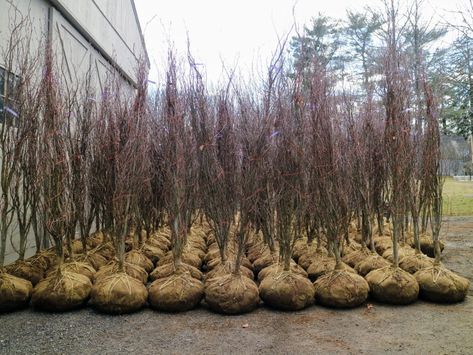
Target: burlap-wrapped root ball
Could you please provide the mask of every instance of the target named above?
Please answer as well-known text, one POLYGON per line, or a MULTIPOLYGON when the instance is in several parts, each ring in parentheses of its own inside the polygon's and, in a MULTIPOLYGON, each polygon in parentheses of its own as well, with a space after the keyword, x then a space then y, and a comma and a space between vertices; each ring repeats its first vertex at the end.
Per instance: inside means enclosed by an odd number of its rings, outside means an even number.
POLYGON ((308 269, 314 260, 328 256, 328 251, 324 248, 320 248, 315 250, 310 250, 306 253, 300 256, 298 260, 298 264, 303 268, 306 270, 308 269))
POLYGON ((253 262, 251 266, 253 270, 256 275, 263 269, 271 265, 276 264, 279 262, 279 257, 278 253, 273 253, 267 252, 253 262))
POLYGON ((298 239, 294 245, 292 257, 295 261, 299 262, 299 258, 305 255, 317 254, 319 255, 323 254, 327 256, 328 252, 326 248, 323 244, 320 244, 315 240, 309 243, 306 239, 298 239))
POLYGON ((360 276, 364 276, 366 275, 373 270, 381 268, 390 266, 392 264, 391 263, 378 254, 371 254, 361 261, 359 262, 355 265, 355 269, 360 276))
POLYGON ((207 246, 205 240, 202 238, 198 236, 190 236, 187 242, 187 245, 189 245, 189 247, 199 249, 204 252, 207 250, 207 246))
POLYGON ((205 300, 210 309, 218 313, 231 314, 238 314, 250 312, 256 308, 260 302, 258 289, 254 281, 241 274, 237 274, 231 273, 212 280, 211 282, 206 282, 205 287, 205 300))
POLYGON ((99 270, 102 266, 105 266, 108 262, 108 260, 102 255, 98 253, 94 252, 87 252, 86 254, 80 255, 74 257, 74 261, 86 263, 90 264, 95 270, 99 270))
POLYGON ((361 276, 345 270, 334 270, 322 276, 315 281, 314 285, 316 302, 324 306, 339 308, 351 308, 359 306, 367 299, 369 292, 369 286, 365 279, 361 276))
POLYGON ((292 258, 296 261, 304 254, 306 253, 308 249, 312 247, 312 244, 308 246, 308 242, 306 238, 300 238, 295 241, 293 249, 292 258))
MULTIPOLYGON (((205 274, 204 278, 204 282, 208 282, 214 279, 217 279, 228 274, 232 273, 235 267, 235 262, 227 260, 224 265, 220 263, 205 274)), ((254 276, 253 271, 246 267, 240 264, 239 272, 244 276, 252 280, 253 280, 254 276)))
POLYGON ((258 259, 267 253, 269 253, 269 249, 267 245, 261 242, 259 242, 248 249, 247 257, 250 262, 253 263, 258 259))
POLYGON ((150 244, 146 242, 141 246, 139 250, 154 264, 156 264, 165 254, 165 252, 158 247, 150 244))
POLYGON ((154 268, 154 266, 151 260, 147 257, 140 251, 136 250, 132 250, 124 254, 124 260, 129 263, 134 264, 143 268, 147 273, 151 272, 154 268))
POLYGON ((302 309, 314 303, 314 289, 310 281, 306 278, 290 271, 284 271, 280 273, 273 273, 264 278, 259 287, 260 297, 270 307, 281 310, 293 311, 302 309))
MULTIPOLYGON (((137 265, 125 262, 123 264, 123 271, 129 275, 135 278, 142 283, 146 283, 148 276, 147 272, 141 267, 137 265)), ((109 276, 119 272, 119 262, 115 260, 104 266, 95 274, 95 279, 97 283, 101 278, 109 276)))
POLYGON ((34 287, 44 276, 44 271, 41 267, 35 266, 29 262, 19 260, 5 267, 6 272, 11 275, 30 281, 34 287))
MULTIPOLYGON (((150 273, 149 277, 150 281, 154 281, 158 279, 165 278, 170 276, 176 272, 176 268, 174 263, 167 264, 156 267, 152 273, 150 273)), ((203 280, 203 273, 198 269, 193 266, 180 262, 179 268, 182 271, 189 272, 192 277, 198 280, 203 280)))
POLYGON ((119 272, 102 278, 96 282, 91 291, 91 299, 90 304, 98 311, 111 314, 122 314, 135 312, 143 307, 146 303, 148 296, 148 291, 142 282, 124 272, 119 272))
POLYGON ((8 312, 28 306, 30 300, 33 287, 30 281, 11 275, 0 270, 0 312, 8 312))
MULTIPOLYGON (((432 237, 427 235, 421 235, 420 238, 420 243, 421 251, 430 257, 435 257, 434 244, 432 237)), ((443 242, 439 240, 439 243, 440 251, 443 252, 445 246, 443 242)))
POLYGON ((66 311, 78 308, 85 304, 89 298, 90 293, 92 286, 90 279, 86 276, 66 270, 59 269, 54 273, 42 280, 34 287, 32 297, 32 304, 34 308, 43 310, 57 312, 66 311))
POLYGON ((419 286, 414 276, 403 270, 392 266, 374 270, 365 276, 370 288, 371 295, 379 301, 391 304, 410 304, 417 300, 419 292, 419 286))
MULTIPOLYGON (((221 253, 220 248, 217 242, 215 240, 209 243, 206 249, 206 254, 204 257, 206 261, 221 257, 221 253)), ((233 243, 229 243, 225 246, 221 246, 224 247, 223 254, 227 256, 227 257, 232 255, 236 253, 235 244, 233 243)))
POLYGON ((352 252, 347 254, 342 258, 343 262, 353 268, 357 265, 356 264, 363 260, 370 255, 371 255, 371 251, 370 250, 366 248, 362 248, 362 249, 355 251, 352 252))
MULTIPOLYGON (((82 240, 77 240, 73 240, 71 244, 71 250, 74 255, 76 254, 80 254, 84 252, 83 245, 81 241, 82 240)), ((65 246, 66 248, 66 245, 65 246)))
POLYGON ((410 255, 406 256, 400 261, 399 266, 404 270, 412 274, 414 274, 418 271, 425 268, 433 266, 434 259, 431 258, 421 253, 410 255))
MULTIPOLYGON (((283 270, 283 265, 279 264, 274 264, 265 268, 259 272, 257 278, 259 282, 260 282, 269 275, 275 273, 281 273, 283 270)), ((300 266, 294 262, 291 262, 290 267, 291 272, 298 274, 299 274, 305 278, 309 277, 308 276, 307 272, 300 266)))
POLYGON ((380 237, 376 237, 374 240, 375 249, 377 253, 381 255, 386 251, 392 248, 392 238, 387 236, 384 236, 380 237))
MULTIPOLYGON (((415 255, 415 250, 409 246, 405 245, 398 248, 398 255, 399 261, 403 261, 401 260, 406 257, 411 255, 415 255)), ((386 250, 382 255, 385 259, 392 263, 394 262, 394 254, 393 256, 394 251, 391 247, 390 249, 386 250)))
MULTIPOLYGON (((202 263, 202 259, 194 252, 198 250, 194 249, 190 250, 185 250, 181 257, 182 262, 193 266, 199 269, 201 267, 202 263)), ((172 263, 174 258, 172 252, 168 252, 164 257, 159 260, 156 266, 159 266, 167 264, 172 263)))
POLYGON ((128 252, 133 249, 133 248, 136 243, 138 237, 132 232, 127 236, 125 236, 124 244, 125 248, 125 252, 128 252))
POLYGON ((107 243, 102 244, 97 247, 92 251, 103 256, 105 259, 110 260, 115 256, 115 249, 112 243, 111 242, 107 242, 107 243))
POLYGON ((95 248, 97 247, 103 243, 105 238, 103 232, 101 231, 96 231, 88 236, 86 241, 88 246, 91 248, 95 248))
POLYGON ((342 249, 341 250, 342 257, 347 255, 353 252, 355 252, 363 249, 362 245, 353 240, 351 240, 349 244, 345 244, 344 242, 342 249))
MULTIPOLYGON (((314 260, 307 270, 308 276, 311 281, 314 281, 325 274, 330 272, 334 270, 336 265, 336 260, 332 257, 324 256, 326 257, 320 257, 314 260)), ((340 266, 343 270, 356 274, 356 271, 351 267, 343 262, 342 262, 340 266)))
POLYGON ((350 233, 349 238, 354 240, 356 242, 361 244, 363 240, 363 236, 361 232, 357 231, 357 232, 353 234, 354 233, 350 233))
MULTIPOLYGON (((89 263, 73 261, 68 261, 70 262, 66 262, 61 265, 61 269, 64 270, 74 273, 83 275, 89 278, 91 282, 93 282, 95 277, 96 271, 89 263)), ((48 277, 53 275, 53 274, 57 273, 57 266, 49 271, 48 271, 47 275, 48 277)))
POLYGON ((146 242, 157 247, 164 251, 166 251, 170 249, 171 245, 169 238, 163 235, 159 234, 152 234, 150 238, 146 242))
POLYGON ((191 253, 195 255, 202 261, 204 258, 206 254, 206 252, 199 248, 191 246, 188 243, 184 249, 183 254, 186 253, 191 253))
POLYGON ((419 284, 420 290, 420 296, 425 299, 433 302, 444 303, 454 303, 463 301, 467 295, 470 283, 469 280, 441 266, 432 266, 420 270, 414 274, 414 276, 419 284))
POLYGON ((387 222, 385 221, 380 227, 376 222, 373 226, 373 235, 382 236, 392 236, 392 231, 393 227, 391 222, 387 222))
MULTIPOLYGON (((207 271, 211 271, 220 266, 222 263, 220 258, 216 258, 208 262, 206 266, 207 267, 207 271)), ((241 266, 251 270, 253 267, 252 265, 246 257, 242 257, 240 263, 241 266)), ((232 256, 228 258, 227 259, 225 263, 233 264, 234 266, 236 256, 232 256)))
POLYGON ((148 298, 150 306, 155 309, 168 312, 182 312, 192 309, 198 305, 202 299, 204 294, 204 286, 202 282, 196 279, 188 272, 179 271, 165 278, 158 279, 151 284, 148 290, 148 298))
POLYGON ((220 257, 220 252, 218 248, 213 245, 212 246, 208 248, 207 252, 203 259, 204 264, 205 264, 212 260, 220 257))
POLYGON ((27 259, 25 259, 25 261, 38 268, 44 272, 52 266, 53 266, 56 261, 56 255, 54 251, 52 250, 45 250, 47 251, 42 251, 34 255, 27 259))

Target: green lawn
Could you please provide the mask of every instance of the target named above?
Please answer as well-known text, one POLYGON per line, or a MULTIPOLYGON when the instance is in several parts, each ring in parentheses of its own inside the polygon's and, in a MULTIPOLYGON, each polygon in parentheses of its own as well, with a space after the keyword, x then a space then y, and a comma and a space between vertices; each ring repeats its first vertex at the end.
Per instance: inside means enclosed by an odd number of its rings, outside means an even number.
POLYGON ((444 184, 443 193, 444 204, 443 211, 444 215, 449 216, 473 216, 473 181, 455 181, 452 177, 447 177, 444 184))

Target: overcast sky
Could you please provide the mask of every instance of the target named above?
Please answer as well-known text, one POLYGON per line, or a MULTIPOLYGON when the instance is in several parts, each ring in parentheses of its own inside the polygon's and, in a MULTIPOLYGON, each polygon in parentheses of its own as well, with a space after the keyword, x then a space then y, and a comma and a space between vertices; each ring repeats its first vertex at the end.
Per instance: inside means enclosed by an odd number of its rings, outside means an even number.
MULTIPOLYGON (((311 18, 320 12, 329 16, 343 19, 347 9, 358 10, 367 5, 376 8, 381 8, 381 0, 212 0, 135 0, 136 5, 151 62, 151 78, 158 81, 157 68, 166 64, 166 56, 169 40, 181 54, 185 54, 188 32, 191 43, 191 50, 197 61, 204 64, 208 79, 212 81, 217 81, 222 72, 222 60, 228 67, 234 67, 237 62, 240 71, 247 71, 265 64, 277 45, 278 37, 286 34, 295 23, 300 28, 309 23, 311 18)), ((453 21, 453 12, 459 10, 465 0, 423 0, 424 18, 453 21)))

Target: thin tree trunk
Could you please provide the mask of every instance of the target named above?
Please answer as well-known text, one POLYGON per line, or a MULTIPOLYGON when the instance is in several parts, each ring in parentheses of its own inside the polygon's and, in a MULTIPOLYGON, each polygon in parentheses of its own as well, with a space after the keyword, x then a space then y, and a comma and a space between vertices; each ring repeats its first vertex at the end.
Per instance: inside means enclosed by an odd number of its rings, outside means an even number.
POLYGON ((397 214, 394 216, 393 235, 392 239, 393 249, 393 263, 396 268, 400 267, 399 266, 399 258, 398 245, 400 230, 400 225, 402 221, 402 217, 397 214))
POLYGON ((420 254, 421 252, 420 244, 419 225, 419 220, 418 215, 413 215, 412 218, 413 219, 412 221, 414 238, 415 248, 417 254, 420 254))
POLYGON ((343 264, 342 262, 340 249, 337 241, 334 241, 332 245, 333 245, 333 248, 335 256, 336 261, 335 270, 343 270, 343 264))

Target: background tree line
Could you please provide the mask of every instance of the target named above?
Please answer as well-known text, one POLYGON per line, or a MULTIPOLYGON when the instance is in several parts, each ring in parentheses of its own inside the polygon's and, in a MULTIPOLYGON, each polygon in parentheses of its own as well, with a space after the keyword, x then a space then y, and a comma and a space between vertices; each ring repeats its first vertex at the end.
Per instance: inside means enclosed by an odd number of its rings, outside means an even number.
MULTIPOLYGON (((461 19, 454 24, 442 19, 434 21, 427 10, 429 5, 425 0, 413 0, 402 6, 398 5, 396 10, 399 17, 399 49, 404 62, 409 68, 410 86, 410 106, 409 108, 421 124, 421 76, 425 75, 432 84, 434 93, 441 109, 438 117, 442 134, 449 135, 460 135, 466 138, 473 134, 473 6, 469 3, 455 15, 461 19)), ((331 73, 331 78, 336 82, 335 87, 340 94, 350 94, 360 105, 368 92, 378 102, 382 96, 382 55, 385 51, 385 41, 388 31, 388 22, 383 9, 383 2, 379 9, 368 7, 358 10, 348 10, 344 20, 329 17, 323 14, 319 14, 313 17, 311 23, 298 30, 291 40, 290 47, 292 62, 289 70, 295 71, 307 67, 314 57, 331 73)))

